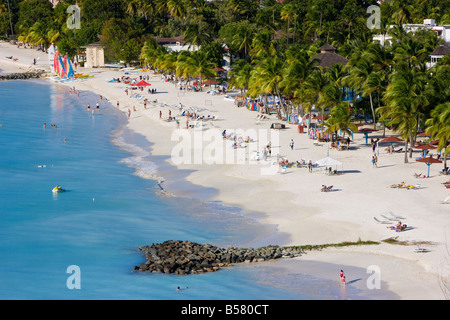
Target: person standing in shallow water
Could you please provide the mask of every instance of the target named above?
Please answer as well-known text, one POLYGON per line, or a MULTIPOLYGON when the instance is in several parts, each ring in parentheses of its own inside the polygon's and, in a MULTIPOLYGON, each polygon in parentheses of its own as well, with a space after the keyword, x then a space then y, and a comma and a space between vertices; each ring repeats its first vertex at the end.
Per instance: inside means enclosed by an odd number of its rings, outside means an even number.
POLYGON ((345 276, 343 270, 340 270, 340 274, 339 275, 341 284, 345 284, 345 276))

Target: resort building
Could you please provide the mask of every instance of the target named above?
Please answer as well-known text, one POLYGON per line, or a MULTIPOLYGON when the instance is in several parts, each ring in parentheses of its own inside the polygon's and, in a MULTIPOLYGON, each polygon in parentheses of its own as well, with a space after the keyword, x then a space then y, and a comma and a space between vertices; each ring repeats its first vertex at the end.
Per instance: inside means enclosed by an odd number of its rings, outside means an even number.
POLYGON ((431 61, 427 63, 427 67, 430 68, 437 64, 440 59, 449 54, 450 54, 450 49, 446 44, 442 44, 434 50, 430 55, 431 61))
POLYGON ((336 48, 328 44, 325 44, 319 48, 320 52, 320 53, 312 57, 312 59, 317 59, 320 61, 318 65, 324 68, 328 68, 332 66, 332 64, 341 64, 345 65, 347 64, 349 60, 335 53, 336 49, 336 48))
POLYGON ((184 51, 196 51, 200 48, 199 47, 195 45, 191 45, 188 43, 184 41, 184 35, 181 35, 177 37, 161 38, 157 38, 156 41, 158 44, 167 48, 169 52, 173 51, 177 52, 184 51))
MULTIPOLYGON (((450 43, 450 25, 436 25, 435 20, 433 19, 425 19, 423 24, 406 24, 402 25, 406 32, 415 32, 418 30, 425 29, 434 31, 438 37, 444 41, 448 46, 450 43)), ((383 47, 385 43, 390 43, 392 40, 392 36, 385 34, 380 34, 373 37, 374 42, 379 42, 383 47)), ((389 26, 390 29, 394 26, 389 26)))
POLYGON ((104 67, 105 65, 105 60, 104 49, 103 45, 99 42, 94 43, 90 44, 80 47, 85 49, 85 56, 86 60, 84 64, 84 67, 91 68, 104 67))

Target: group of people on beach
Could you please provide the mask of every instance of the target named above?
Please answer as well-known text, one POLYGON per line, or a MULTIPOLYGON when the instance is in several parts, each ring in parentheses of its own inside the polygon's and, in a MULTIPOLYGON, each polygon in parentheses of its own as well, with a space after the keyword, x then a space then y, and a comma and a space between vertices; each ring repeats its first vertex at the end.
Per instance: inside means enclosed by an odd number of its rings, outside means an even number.
POLYGON ((75 87, 71 87, 70 86, 69 91, 71 95, 73 94, 77 94, 77 96, 78 98, 80 93, 79 90, 76 90, 75 87))
POLYGON ((407 226, 406 224, 402 224, 401 220, 400 222, 399 220, 398 222, 395 226, 391 226, 387 227, 389 229, 397 231, 395 232, 400 232, 406 230, 407 226))

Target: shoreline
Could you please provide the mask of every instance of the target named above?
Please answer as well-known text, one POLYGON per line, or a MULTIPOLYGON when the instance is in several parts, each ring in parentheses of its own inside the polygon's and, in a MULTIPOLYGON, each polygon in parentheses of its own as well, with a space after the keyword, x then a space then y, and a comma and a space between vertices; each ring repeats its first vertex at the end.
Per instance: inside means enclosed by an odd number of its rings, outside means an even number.
MULTIPOLYGON (((398 183, 400 178, 414 184, 418 181, 411 177, 414 170, 425 170, 420 164, 412 163, 403 166, 396 156, 390 158, 383 154, 380 168, 370 171, 370 152, 364 145, 362 136, 356 135, 354 145, 359 149, 357 154, 352 150, 342 152, 330 151, 330 156, 344 161, 345 175, 330 177, 318 172, 310 174, 304 168, 288 169, 289 174, 261 177, 259 165, 177 165, 167 164, 167 168, 176 167, 176 172, 166 171, 163 185, 166 191, 177 196, 190 191, 192 196, 196 195, 196 190, 183 190, 176 181, 185 180, 194 185, 217 190, 210 200, 242 208, 244 214, 262 223, 277 226, 279 232, 289 234, 290 238, 279 245, 299 245, 356 241, 360 236, 365 240, 378 241, 395 235, 404 241, 429 241, 437 244, 429 247, 431 252, 424 254, 414 252, 415 245, 404 246, 396 245, 382 245, 378 248, 355 248, 335 251, 354 257, 362 257, 360 263, 364 264, 364 256, 368 254, 377 257, 380 266, 391 257, 401 258, 405 265, 413 265, 417 268, 412 275, 392 274, 387 276, 390 289, 402 299, 444 299, 437 284, 429 289, 430 278, 437 279, 440 274, 445 251, 445 237, 440 231, 450 223, 442 207, 437 201, 445 199, 445 190, 440 189, 442 177, 419 180, 424 186, 423 190, 395 190, 386 187, 392 183, 398 183), (397 234, 374 222, 372 217, 390 211, 407 216, 407 223, 417 229, 397 234), (333 184, 341 190, 333 193, 323 193, 319 191, 321 184, 333 184), (419 203, 427 197, 433 196, 434 202, 419 203), (405 288, 404 283, 416 283, 413 289, 405 288), (372 171, 379 169, 390 172, 377 174, 372 171), (181 179, 178 175, 180 169, 186 172, 181 179), (412 196, 422 191, 427 195, 412 196), (396 278, 404 279, 403 283, 397 283, 396 278), (426 217, 421 217, 420 212, 426 213, 426 217), (405 203, 412 205, 405 208, 405 203)), ((93 74, 94 78, 72 83, 62 84, 104 95, 113 106, 117 100, 125 117, 128 108, 136 107, 137 111, 132 113, 127 128, 145 137, 151 144, 151 156, 167 158, 161 161, 169 162, 172 149, 176 143, 169 140, 176 124, 158 120, 159 110, 163 111, 166 118, 169 107, 175 114, 178 101, 187 106, 196 105, 220 116, 209 128, 214 130, 245 128, 255 124, 256 113, 243 108, 236 108, 232 102, 224 100, 224 96, 210 96, 204 92, 180 94, 172 84, 162 82, 158 75, 151 75, 149 82, 159 91, 154 95, 144 95, 168 104, 163 108, 149 104, 145 111, 142 100, 126 97, 123 84, 110 83, 106 81, 124 74, 119 71, 96 69, 83 69, 83 73, 93 74)), ((294 126, 287 125, 287 130, 280 132, 280 146, 273 146, 274 151, 286 156, 291 160, 308 159, 316 160, 326 156, 326 146, 314 146, 305 134, 299 135, 294 126), (296 143, 295 153, 290 153, 288 142, 292 136, 296 143)), ((311 256, 318 262, 334 261, 339 266, 339 254, 333 255, 322 252, 311 256)), ((260 123, 258 128, 267 129, 271 122, 260 123)), ((23 49, 15 49, 23 54, 23 49)), ((353 264, 357 264, 358 259, 354 259, 353 264)))

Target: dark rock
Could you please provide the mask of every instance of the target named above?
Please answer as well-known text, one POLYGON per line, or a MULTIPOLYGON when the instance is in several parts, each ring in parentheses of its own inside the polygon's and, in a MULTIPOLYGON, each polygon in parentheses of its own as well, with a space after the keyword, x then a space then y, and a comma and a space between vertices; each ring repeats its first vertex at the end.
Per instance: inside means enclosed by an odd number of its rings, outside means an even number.
POLYGON ((286 257, 295 257, 301 255, 301 250, 294 248, 281 248, 277 246, 270 246, 258 249, 219 248, 210 244, 203 245, 189 241, 172 241, 168 240, 160 244, 153 244, 149 246, 141 246, 138 250, 143 252, 147 262, 133 268, 142 272, 156 272, 169 273, 181 275, 202 273, 205 272, 214 272, 219 270, 223 267, 231 266, 236 263, 240 263, 244 262, 249 263, 259 262, 286 257))

